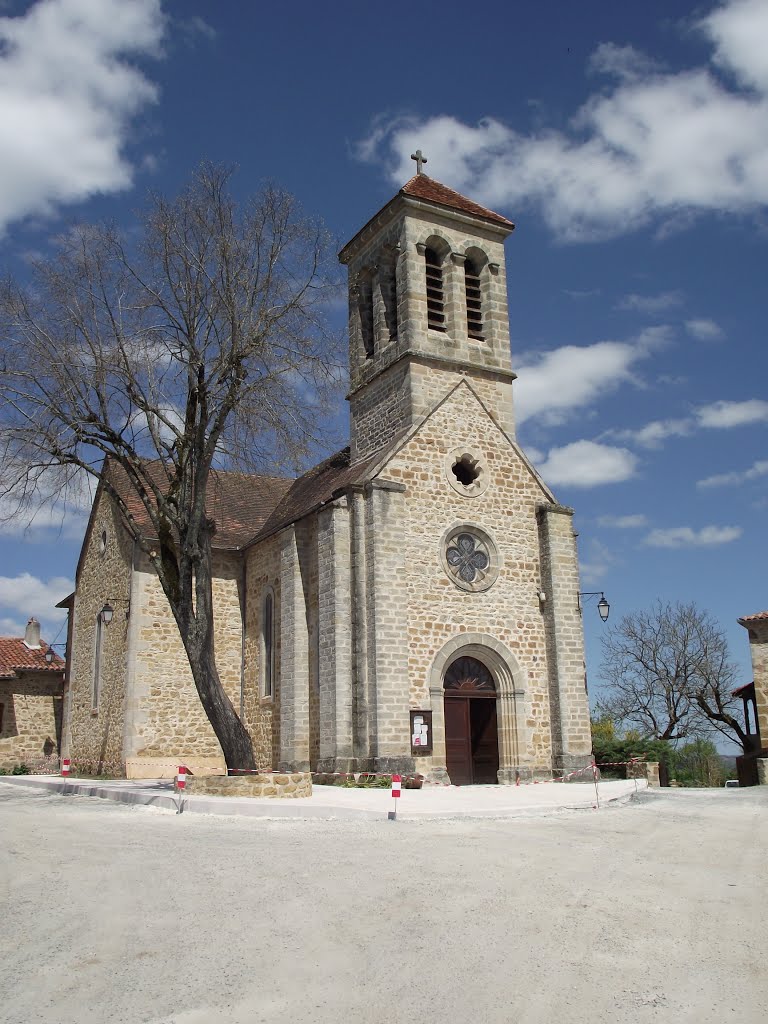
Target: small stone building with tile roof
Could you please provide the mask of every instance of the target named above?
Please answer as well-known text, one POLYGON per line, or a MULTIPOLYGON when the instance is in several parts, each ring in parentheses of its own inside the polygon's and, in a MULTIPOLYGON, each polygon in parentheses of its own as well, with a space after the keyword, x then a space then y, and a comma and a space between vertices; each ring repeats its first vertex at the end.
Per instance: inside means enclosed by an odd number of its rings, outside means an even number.
POLYGON ((40 624, 33 618, 28 621, 24 638, 0 638, 0 769, 9 770, 22 763, 32 770, 58 757, 61 739, 64 660, 51 651, 52 661, 46 661, 48 646, 40 637, 40 624))
MULTIPOLYGON (((288 770, 420 772, 439 782, 513 784, 518 778, 545 777, 589 762, 591 743, 572 510, 560 505, 515 440, 504 243, 514 224, 419 173, 341 249, 349 273, 350 445, 294 481, 216 473, 208 503, 217 524, 214 591, 217 664, 225 689, 251 734, 259 767, 288 770)), ((220 750, 196 695, 174 623, 157 581, 103 491, 96 498, 79 565, 74 605, 66 741, 74 761, 135 775, 158 775, 184 761, 196 771, 223 765, 220 750), (109 626, 100 614, 106 603, 114 610, 109 626)))
POLYGON ((737 619, 748 632, 753 672, 753 682, 735 691, 734 695, 742 697, 744 703, 745 725, 753 744, 753 750, 743 758, 739 758, 739 777, 742 784, 768 784, 768 610, 737 619))

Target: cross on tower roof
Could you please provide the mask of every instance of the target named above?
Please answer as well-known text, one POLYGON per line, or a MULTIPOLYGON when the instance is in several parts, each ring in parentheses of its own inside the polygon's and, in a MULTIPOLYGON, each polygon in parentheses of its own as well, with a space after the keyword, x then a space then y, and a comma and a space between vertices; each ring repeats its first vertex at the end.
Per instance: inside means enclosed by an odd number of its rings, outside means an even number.
POLYGON ((428 162, 426 157, 423 156, 421 150, 417 149, 415 153, 411 155, 411 159, 416 161, 417 167, 417 174, 422 174, 422 165, 428 162))

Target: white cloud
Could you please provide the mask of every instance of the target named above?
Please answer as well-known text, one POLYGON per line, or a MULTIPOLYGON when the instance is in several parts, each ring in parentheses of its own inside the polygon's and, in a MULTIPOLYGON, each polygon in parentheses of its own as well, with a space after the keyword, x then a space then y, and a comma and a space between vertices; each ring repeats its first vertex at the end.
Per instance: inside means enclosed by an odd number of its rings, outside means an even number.
POLYGON ((630 478, 636 473, 637 457, 624 448, 617 448, 586 440, 581 440, 549 451, 546 461, 537 467, 544 480, 551 485, 563 484, 575 487, 586 488, 603 484, 621 482, 630 478))
POLYGON ((545 453, 533 446, 525 446, 525 454, 531 463, 537 465, 545 460, 545 453))
POLYGON ((74 590, 74 582, 66 577, 54 577, 46 582, 28 573, 23 573, 15 577, 0 576, 0 608, 13 609, 13 621, 26 623, 32 615, 40 621, 59 622, 65 618, 67 610, 55 608, 56 604, 74 590))
POLYGON ((594 539, 589 542, 586 553, 580 559, 580 578, 583 586, 599 585, 607 573, 617 562, 615 555, 603 544, 594 539))
POLYGON ((532 417, 537 417, 547 425, 562 423, 571 412, 589 406, 599 396, 614 390, 622 383, 633 379, 633 366, 668 340, 667 328, 654 327, 642 332, 634 342, 601 341, 589 346, 566 345, 545 353, 524 353, 520 355, 516 369, 518 379, 515 385, 515 406, 517 419, 520 424, 532 417))
POLYGON ((684 298, 680 291, 668 291, 653 295, 630 294, 622 298, 617 304, 617 309, 632 310, 648 314, 656 314, 670 309, 681 304, 684 298))
POLYGON ((663 231, 685 229, 694 215, 709 212, 748 213, 768 203, 768 25, 765 0, 732 0, 719 6, 695 26, 713 45, 711 64, 668 74, 632 48, 603 44, 592 58, 592 69, 612 77, 608 87, 595 92, 574 115, 567 131, 545 130, 525 135, 489 116, 471 126, 452 116, 379 118, 358 148, 361 159, 388 163, 391 179, 399 184, 412 175, 410 154, 417 145, 430 156, 430 174, 488 204, 513 212, 526 202, 535 203, 551 229, 564 241, 587 240, 624 234, 658 218, 664 220, 663 231), (722 76, 723 68, 735 77, 722 76))
POLYGON ((756 399, 741 401, 720 401, 698 408, 697 415, 699 425, 706 428, 729 428, 761 422, 768 422, 768 401, 756 399))
POLYGON ((768 37, 768 6, 764 0, 733 0, 718 7, 704 19, 702 26, 715 44, 715 60, 717 64, 731 71, 745 84, 764 92, 768 91, 768 49, 765 44, 768 37))
POLYGON ((641 528, 647 526, 647 517, 641 514, 628 514, 630 515, 618 516, 606 515, 598 518, 598 524, 601 526, 622 529, 628 529, 641 528))
POLYGON ((203 37, 209 40, 213 40, 217 37, 217 33, 214 27, 203 18, 197 15, 190 16, 192 17, 177 19, 174 23, 174 28, 179 31, 188 43, 194 43, 198 37, 203 37))
POLYGON ((625 440, 650 448, 658 448, 665 439, 675 436, 689 436, 700 428, 717 429, 725 429, 757 423, 768 422, 768 401, 757 399, 740 401, 730 401, 722 400, 702 406, 695 410, 693 415, 685 418, 653 421, 636 430, 613 431, 610 436, 620 440, 625 440))
POLYGON ((24 636, 26 623, 22 623, 19 619, 7 617, 0 617, 0 636, 4 637, 19 638, 24 636))
POLYGON ((695 425, 693 420, 688 418, 653 421, 638 430, 623 430, 615 432, 613 436, 618 439, 631 441, 643 447, 652 448, 659 448, 663 441, 672 436, 686 436, 692 433, 695 425))
POLYGON ((52 467, 38 471, 30 477, 28 498, 24 501, 23 496, 18 497, 11 491, 0 495, 0 536, 19 537, 31 542, 48 541, 57 536, 70 540, 82 540, 85 530, 96 486, 94 479, 84 471, 52 467))
POLYGON ((599 74, 613 75, 623 80, 632 81, 640 79, 659 70, 659 65, 654 60, 636 50, 631 46, 618 46, 612 43, 601 43, 589 59, 589 69, 592 73, 599 74))
POLYGON ((709 488, 725 486, 736 486, 768 475, 768 460, 759 460, 754 462, 752 466, 743 471, 735 471, 711 476, 697 482, 697 488, 709 488))
POLYGON ((685 327, 687 332, 696 339, 702 341, 715 341, 719 340, 723 337, 724 333, 721 327, 711 319, 701 318, 699 319, 692 319, 685 321, 685 327))
POLYGON ((124 154, 131 119, 144 105, 157 101, 157 88, 126 58, 158 54, 164 24, 160 0, 100 0, 90 3, 79 0, 41 0, 21 16, 0 18, 0 165, 3 169, 3 186, 0 192, 0 233, 10 223, 30 215, 51 215, 59 204, 74 203, 92 195, 125 189, 132 184, 132 169, 124 154))
POLYGON ((739 538, 742 533, 741 527, 727 526, 723 527, 713 526, 706 526, 697 531, 689 527, 658 529, 651 531, 645 539, 645 543, 650 546, 665 548, 700 547, 706 547, 719 545, 731 542, 739 538))
POLYGON ((44 507, 28 515, 19 515, 9 519, 2 519, 4 503, 0 501, 0 536, 17 537, 32 543, 50 541, 52 536, 58 536, 66 540, 82 540, 88 522, 88 513, 68 505, 57 505, 53 507, 44 507))

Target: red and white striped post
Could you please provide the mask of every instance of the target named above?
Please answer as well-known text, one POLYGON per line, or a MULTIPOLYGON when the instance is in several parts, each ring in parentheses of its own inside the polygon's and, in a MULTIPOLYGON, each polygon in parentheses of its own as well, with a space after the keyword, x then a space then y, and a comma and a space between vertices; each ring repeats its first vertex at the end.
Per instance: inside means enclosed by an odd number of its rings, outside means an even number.
POLYGON ((591 765, 593 774, 593 779, 595 788, 596 800, 596 804, 594 805, 594 809, 599 810, 600 806, 599 798, 598 777, 598 769, 594 757, 591 765))
POLYGON ((68 758, 62 759, 60 773, 64 779, 68 779, 70 774, 71 764, 71 760, 68 758))
POLYGON ((397 808, 397 801, 400 797, 401 793, 402 778, 401 775, 392 775, 391 782, 391 795, 395 802, 394 805, 394 810, 388 812, 388 820, 396 820, 397 808))
POLYGON ((183 795, 186 785, 187 768, 182 765, 178 767, 175 783, 178 794, 178 801, 177 814, 182 813, 183 807, 183 795))

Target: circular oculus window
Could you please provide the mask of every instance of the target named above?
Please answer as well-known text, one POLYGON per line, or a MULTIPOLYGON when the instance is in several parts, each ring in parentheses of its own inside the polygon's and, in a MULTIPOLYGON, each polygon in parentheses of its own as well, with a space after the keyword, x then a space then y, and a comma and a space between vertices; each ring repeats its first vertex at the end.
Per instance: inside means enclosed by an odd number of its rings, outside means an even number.
POLYGON ((441 543, 440 556, 443 567, 449 577, 456 586, 468 592, 481 592, 490 588, 498 577, 500 566, 500 559, 495 541, 485 530, 471 524, 462 524, 451 527, 445 534, 441 543))
POLYGON ((470 447, 462 446, 454 449, 446 455, 444 467, 446 477, 451 487, 458 493, 465 497, 474 497, 480 495, 487 489, 489 482, 489 476, 487 464, 483 455, 470 447))

